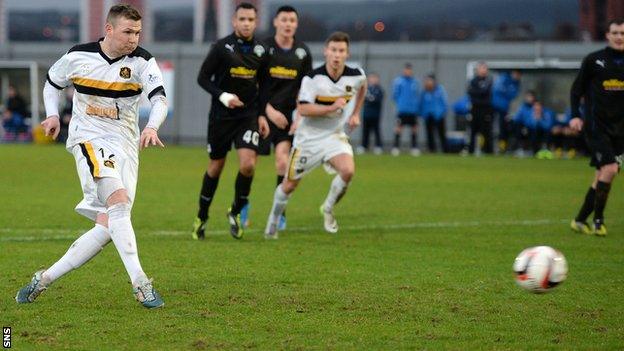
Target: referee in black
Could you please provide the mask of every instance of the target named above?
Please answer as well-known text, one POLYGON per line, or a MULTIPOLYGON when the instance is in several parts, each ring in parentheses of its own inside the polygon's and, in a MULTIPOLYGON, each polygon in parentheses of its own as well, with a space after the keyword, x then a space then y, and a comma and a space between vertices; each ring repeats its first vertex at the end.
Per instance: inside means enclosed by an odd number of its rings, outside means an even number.
POLYGON ((578 214, 571 224, 571 228, 575 231, 602 236, 607 235, 607 229, 604 223, 604 211, 612 183, 621 166, 624 152, 624 18, 608 22, 606 37, 609 45, 604 49, 591 53, 584 58, 580 70, 571 90, 571 102, 572 118, 570 122, 570 127, 578 131, 584 129, 592 157, 590 165, 597 169, 593 182, 587 193, 583 204, 578 214), (593 211, 594 215, 592 227, 587 224, 586 220, 593 211), (580 106, 581 98, 585 99, 584 113, 582 116, 580 106))
POLYGON ((219 178, 225 164, 227 154, 233 143, 236 148, 239 160, 239 171, 236 178, 234 200, 227 214, 231 235, 236 239, 242 238, 243 230, 240 221, 240 211, 247 204, 254 173, 260 137, 267 137, 269 129, 264 112, 268 97, 266 83, 267 83, 268 51, 265 45, 253 37, 257 22, 257 10, 252 4, 243 2, 236 7, 232 21, 234 33, 214 43, 199 72, 198 84, 212 96, 208 127, 208 149, 210 161, 203 179, 199 202, 199 211, 193 225, 193 239, 204 239, 208 211, 218 185, 219 178))

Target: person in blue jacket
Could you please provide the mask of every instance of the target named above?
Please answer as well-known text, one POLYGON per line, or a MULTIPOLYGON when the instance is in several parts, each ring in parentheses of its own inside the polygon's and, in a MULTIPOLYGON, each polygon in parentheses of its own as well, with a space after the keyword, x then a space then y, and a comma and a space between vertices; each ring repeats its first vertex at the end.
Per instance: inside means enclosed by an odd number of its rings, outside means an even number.
POLYGON ((455 114, 456 118, 458 116, 466 116, 470 114, 471 108, 471 103, 469 95, 465 94, 454 102, 453 105, 453 110, 455 114))
POLYGON ((507 71, 500 74, 495 80, 492 89, 492 105, 494 109, 495 119, 498 120, 499 126, 499 149, 502 153, 506 151, 509 143, 509 137, 511 130, 511 122, 509 118, 509 110, 511 102, 518 96, 520 89, 521 72, 518 70, 512 70, 511 72, 507 71))
POLYGON ((18 137, 27 127, 24 121, 24 117, 20 114, 9 109, 5 109, 0 116, 2 123, 2 127, 6 133, 3 137, 5 141, 17 141, 18 137))
POLYGON ((394 146, 391 153, 395 156, 399 154, 400 140, 403 127, 407 125, 411 127, 411 152, 414 157, 420 155, 420 151, 418 148, 417 136, 418 100, 420 92, 420 82, 413 77, 412 64, 406 63, 403 70, 402 75, 396 78, 393 83, 393 90, 392 95, 396 106, 397 116, 397 122, 395 130, 395 135, 394 146))
POLYGON ((5 109, 0 117, 2 121, 2 126, 5 131, 4 139, 7 141, 15 141, 27 138, 28 126, 26 121, 28 116, 27 113, 27 104, 13 85, 8 85, 8 97, 6 101, 5 109))
POLYGON ((529 142, 533 153, 540 158, 552 158, 552 153, 547 149, 551 139, 551 131, 554 125, 554 121, 555 119, 553 111, 544 107, 540 101, 535 101, 530 111, 526 111, 521 116, 518 122, 522 125, 520 138, 529 142))
POLYGON ((524 125, 524 121, 530 119, 530 115, 533 107, 533 105, 536 100, 536 95, 533 90, 529 90, 524 93, 524 99, 522 103, 516 112, 512 117, 511 122, 514 138, 513 143, 510 144, 510 150, 517 151, 521 154, 523 150, 522 144, 524 140, 526 140, 528 136, 528 131, 524 125))
POLYGON ((550 152, 549 147, 551 140, 551 131, 554 125, 555 116, 553 111, 548 108, 544 107, 540 101, 536 101, 533 106, 530 122, 533 126, 531 135, 531 139, 533 151, 539 158, 552 158, 552 152, 550 152))
POLYGON ((424 119, 426 125, 428 148, 430 152, 437 152, 434 133, 437 132, 442 151, 446 153, 448 150, 446 139, 445 118, 448 108, 448 101, 447 94, 443 86, 437 83, 435 75, 431 74, 424 79, 423 90, 420 95, 419 103, 420 111, 419 115, 424 119))

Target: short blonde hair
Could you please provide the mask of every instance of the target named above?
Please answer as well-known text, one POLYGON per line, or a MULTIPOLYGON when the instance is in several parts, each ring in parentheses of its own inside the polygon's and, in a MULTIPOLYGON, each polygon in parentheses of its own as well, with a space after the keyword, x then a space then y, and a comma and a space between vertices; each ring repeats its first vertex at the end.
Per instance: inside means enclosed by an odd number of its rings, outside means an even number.
POLYGON ((137 21, 141 20, 141 16, 138 10, 131 5, 127 4, 118 4, 111 7, 107 15, 106 22, 113 24, 115 24, 117 18, 122 17, 132 20, 137 21))

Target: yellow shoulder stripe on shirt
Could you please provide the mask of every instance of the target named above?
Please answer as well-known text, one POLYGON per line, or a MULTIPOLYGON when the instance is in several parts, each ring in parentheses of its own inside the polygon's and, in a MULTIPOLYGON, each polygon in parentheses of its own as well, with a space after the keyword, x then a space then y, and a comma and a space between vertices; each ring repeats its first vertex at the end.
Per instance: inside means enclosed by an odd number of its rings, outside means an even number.
POLYGON ((133 90, 138 91, 142 89, 142 85, 138 83, 112 82, 104 81, 81 77, 71 77, 73 83, 79 85, 87 87, 105 90, 116 91, 122 91, 133 90))
POLYGON ((332 103, 336 101, 336 100, 340 98, 344 98, 348 103, 352 97, 353 96, 347 95, 343 95, 345 96, 317 96, 316 99, 317 102, 328 103, 332 103))

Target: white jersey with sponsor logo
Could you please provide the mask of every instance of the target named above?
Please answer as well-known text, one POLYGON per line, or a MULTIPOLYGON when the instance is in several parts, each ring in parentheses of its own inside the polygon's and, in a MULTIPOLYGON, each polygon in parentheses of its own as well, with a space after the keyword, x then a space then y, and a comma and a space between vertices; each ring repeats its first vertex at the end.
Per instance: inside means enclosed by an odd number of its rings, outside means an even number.
POLYGON ((354 110, 357 98, 357 93, 366 80, 366 77, 362 69, 346 66, 343 73, 338 80, 334 81, 329 75, 324 65, 315 69, 305 76, 302 81, 298 99, 300 103, 311 103, 327 105, 331 105, 339 98, 344 98, 348 101, 346 105, 342 110, 338 110, 325 116, 306 117, 305 114, 296 130, 294 144, 309 142, 319 141, 333 134, 344 134, 344 125, 352 114, 354 110))
POLYGON ((104 138, 118 143, 124 147, 130 147, 134 151, 138 150, 138 143, 140 135, 138 124, 138 110, 141 93, 145 93, 149 98, 158 93, 164 94, 162 74, 155 60, 150 53, 140 47, 130 54, 114 59, 108 58, 101 49, 99 41, 74 46, 50 68, 47 78, 48 82, 58 89, 62 89, 70 85, 74 86, 72 118, 68 130, 67 148, 71 149, 74 145, 98 138, 104 138))

